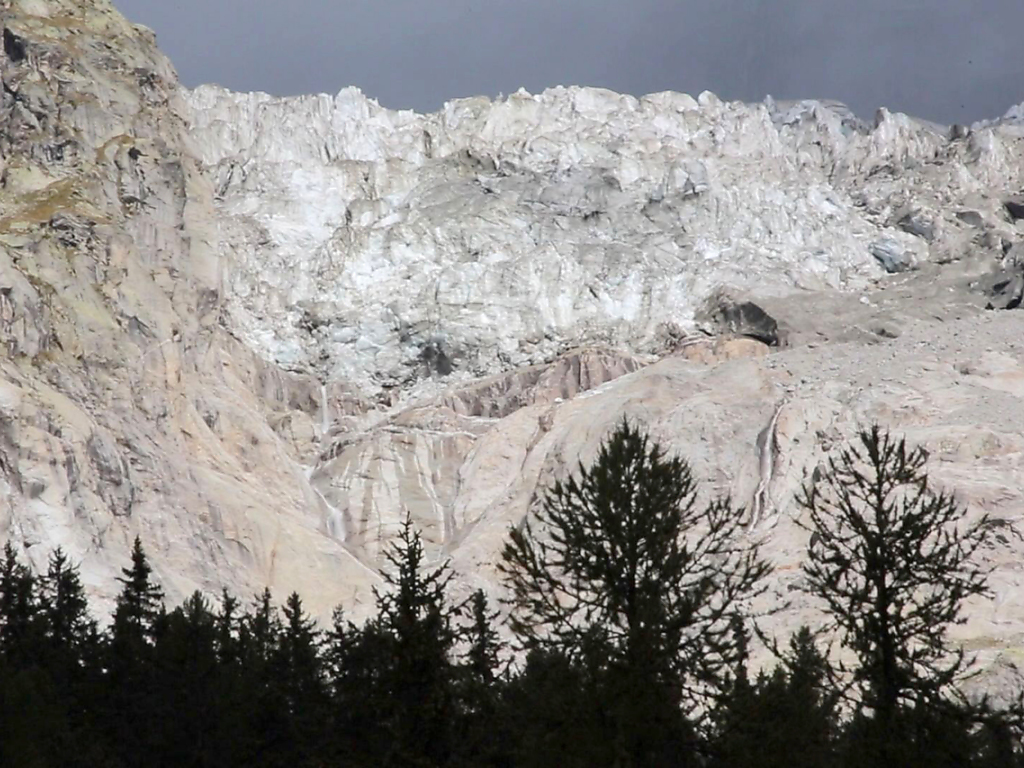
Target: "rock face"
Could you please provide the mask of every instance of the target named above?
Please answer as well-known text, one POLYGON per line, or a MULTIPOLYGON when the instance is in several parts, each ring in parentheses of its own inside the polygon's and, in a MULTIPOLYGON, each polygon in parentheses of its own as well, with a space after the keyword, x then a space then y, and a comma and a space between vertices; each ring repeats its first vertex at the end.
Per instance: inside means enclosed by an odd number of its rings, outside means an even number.
MULTIPOLYGON (((0 539, 15 541, 38 566, 57 544, 78 560, 96 597, 109 601, 132 536, 142 535, 172 601, 200 589, 301 591, 318 614, 341 602, 357 617, 368 608, 382 550, 407 512, 424 532, 434 556, 451 558, 462 587, 499 591, 494 562, 508 526, 522 521, 543 486, 591 458, 615 421, 631 417, 692 462, 712 493, 729 493, 748 510, 748 530, 774 562, 773 600, 788 600, 807 544, 793 496, 829 452, 864 423, 879 420, 929 448, 935 479, 956 488, 971 511, 1013 525, 1024 513, 1024 356, 1019 323, 1018 307, 1024 222, 1014 206, 1024 185, 1024 112, 952 132, 884 111, 868 126, 832 102, 739 104, 669 92, 636 98, 581 87, 452 102, 435 115, 390 112, 356 91, 291 99, 180 86, 149 31, 126 23, 106 0, 4 0, 0 158, 0 539)), ((1024 652, 1021 542, 1009 535, 988 553, 997 598, 975 605, 958 638, 990 660, 1013 662, 1024 652)), ((771 629, 814 620, 814 606, 791 603, 768 623, 771 629)))
POLYGON ((364 567, 337 542, 319 531, 324 512, 300 462, 317 432, 321 386, 314 377, 284 372, 239 343, 223 322, 225 260, 217 251, 219 227, 212 189, 188 143, 187 106, 170 65, 156 49, 152 34, 128 24, 107 2, 20 1, 3 4, 3 93, 0 111, 0 313, 4 351, 0 372, 0 532, 19 543, 38 566, 57 544, 83 563, 84 578, 101 598, 109 598, 131 536, 140 534, 154 553, 157 570, 173 597, 225 582, 246 593, 266 583, 281 585, 314 581, 329 572, 338 584, 320 607, 344 595, 354 597, 366 582, 364 567))

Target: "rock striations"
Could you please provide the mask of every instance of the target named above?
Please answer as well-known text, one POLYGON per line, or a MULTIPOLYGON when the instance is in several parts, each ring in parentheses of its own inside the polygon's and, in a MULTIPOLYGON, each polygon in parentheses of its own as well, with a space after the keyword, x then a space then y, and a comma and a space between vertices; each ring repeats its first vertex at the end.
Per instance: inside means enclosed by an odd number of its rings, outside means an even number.
MULTIPOLYGON (((750 509, 749 533, 773 560, 772 598, 788 606, 769 622, 781 627, 813 618, 813 606, 787 603, 807 543, 792 498, 827 453, 860 424, 879 420, 929 448, 935 479, 958 490, 974 515, 986 511, 1009 528, 1024 515, 1024 339, 1018 307, 1024 287, 1024 106, 990 122, 947 129, 883 110, 867 125, 833 102, 743 104, 673 93, 633 97, 580 87, 455 101, 431 116, 385 110, 357 91, 289 99, 181 86, 150 31, 127 23, 106 0, 0 0, 0 343, 0 539, 15 541, 37 565, 59 544, 78 560, 95 595, 109 601, 131 537, 141 534, 172 600, 198 588, 300 590, 321 615, 340 601, 357 617, 370 602, 381 549, 409 511, 437 557, 450 557, 463 585, 497 591, 494 561, 508 525, 522 521, 543 485, 592 457, 606 431, 623 416, 636 419, 695 465, 711 492, 729 493, 750 509)), ((996 600, 977 604, 958 639, 1005 667, 1024 656, 1024 544, 1009 534, 990 552, 996 600)))

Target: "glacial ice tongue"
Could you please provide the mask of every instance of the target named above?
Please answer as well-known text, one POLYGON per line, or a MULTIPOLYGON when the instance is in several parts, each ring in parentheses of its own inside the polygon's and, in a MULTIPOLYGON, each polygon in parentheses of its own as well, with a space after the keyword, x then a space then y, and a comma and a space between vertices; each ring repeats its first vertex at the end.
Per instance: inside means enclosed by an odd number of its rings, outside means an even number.
POLYGON ((639 99, 593 88, 555 88, 535 96, 522 91, 498 102, 477 98, 454 101, 432 115, 388 111, 350 87, 333 96, 278 98, 205 86, 188 93, 196 152, 212 172, 222 213, 222 251, 233 257, 228 295, 235 329, 271 361, 376 390, 409 384, 430 371, 430 350, 442 350, 453 372, 477 375, 546 360, 567 348, 592 341, 656 352, 665 328, 692 329, 695 308, 720 285, 778 295, 800 289, 858 288, 885 274, 876 254, 883 248, 907 268, 962 248, 955 235, 933 244, 897 226, 901 207, 910 206, 940 223, 952 217, 948 200, 977 194, 997 178, 1001 187, 1020 179, 1021 166, 1003 153, 998 125, 967 142, 954 143, 936 127, 883 111, 869 128, 840 104, 817 102, 747 104, 722 102, 713 95, 653 94, 639 99))

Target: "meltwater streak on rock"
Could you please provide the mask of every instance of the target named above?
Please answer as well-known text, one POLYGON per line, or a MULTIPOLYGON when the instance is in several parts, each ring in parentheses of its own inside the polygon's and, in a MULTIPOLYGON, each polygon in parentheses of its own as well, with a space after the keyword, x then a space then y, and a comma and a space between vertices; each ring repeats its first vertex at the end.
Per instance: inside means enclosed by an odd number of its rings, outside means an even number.
POLYGON ((321 385, 320 390, 321 435, 325 437, 329 429, 330 420, 329 411, 329 406, 326 383, 321 385))
MULTIPOLYGON (((147 30, 129 24, 104 0, 8 0, 0 5, 4 44, 0 70, 0 324, 6 355, 0 362, 0 538, 14 540, 38 567, 57 543, 82 562, 88 587, 108 605, 131 538, 141 533, 170 599, 225 586, 244 596, 269 585, 280 595, 297 588, 321 616, 341 601, 356 618, 370 609, 379 555, 408 511, 436 557, 451 556, 462 589, 499 590, 494 564, 508 525, 522 520, 546 484, 592 458, 607 431, 623 416, 643 422, 657 439, 692 461, 708 488, 771 512, 771 530, 753 527, 775 565, 770 599, 786 601, 807 545, 793 497, 818 464, 863 422, 879 420, 929 448, 936 481, 956 488, 974 516, 985 510, 1007 524, 1019 523, 1024 472, 1024 352, 1017 313, 982 309, 1018 306, 1022 223, 1013 205, 1024 191, 1024 124, 1016 107, 1001 121, 947 130, 882 110, 870 127, 838 105, 820 102, 741 104, 671 93, 635 98, 582 87, 453 102, 432 116, 386 111, 351 88, 334 95, 281 99, 208 87, 184 91, 147 30)), ((990 552, 996 600, 976 603, 958 637, 989 660, 1011 663, 1020 656, 1024 611, 1019 542, 1009 536, 990 552)), ((817 620, 812 606, 795 604, 766 623, 770 632, 817 620)))

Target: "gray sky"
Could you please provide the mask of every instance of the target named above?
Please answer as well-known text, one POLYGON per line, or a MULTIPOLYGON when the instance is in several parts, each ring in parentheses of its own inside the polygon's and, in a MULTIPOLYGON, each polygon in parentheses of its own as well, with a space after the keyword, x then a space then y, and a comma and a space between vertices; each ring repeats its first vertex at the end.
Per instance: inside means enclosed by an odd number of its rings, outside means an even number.
POLYGON ((387 107, 433 111, 450 98, 513 92, 521 86, 534 93, 555 85, 595 85, 637 95, 665 89, 696 94, 707 88, 728 99, 835 98, 869 119, 879 105, 947 124, 997 116, 1024 99, 1024 0, 611 0, 172 0, 113 0, 130 19, 151 26, 187 86, 212 81, 236 90, 261 90, 280 95, 335 91, 353 84, 387 107))

